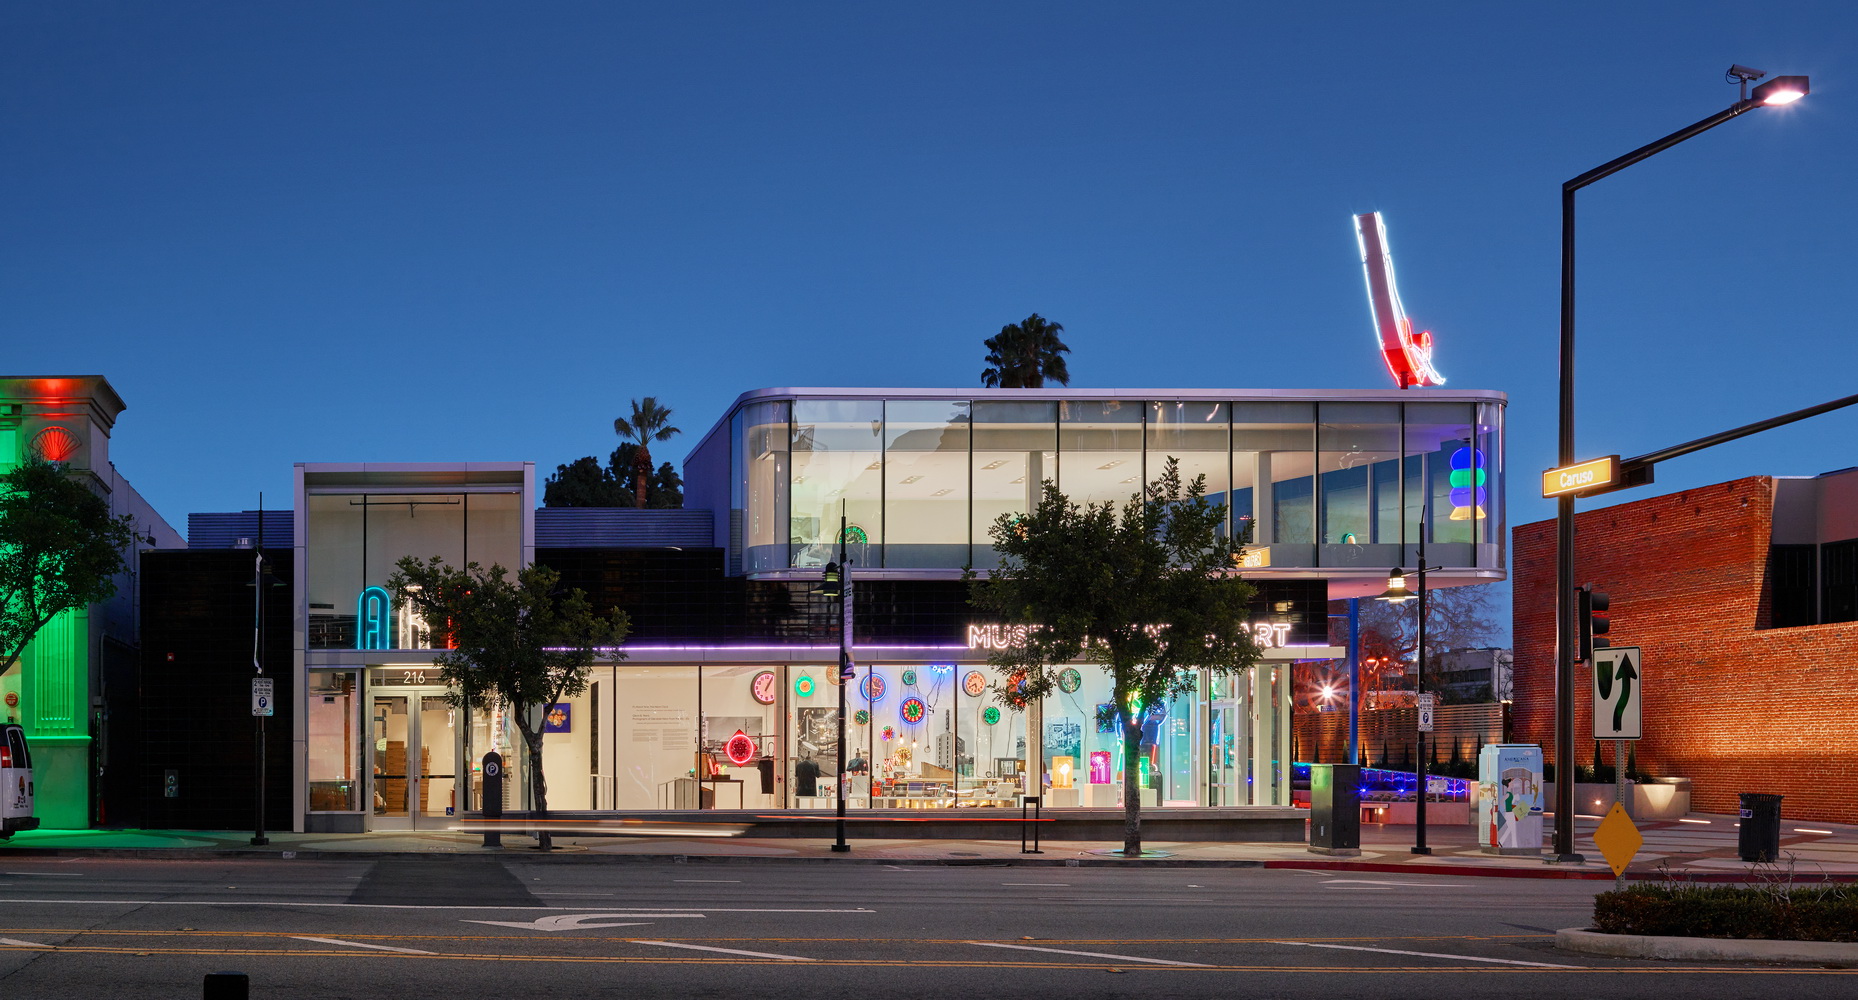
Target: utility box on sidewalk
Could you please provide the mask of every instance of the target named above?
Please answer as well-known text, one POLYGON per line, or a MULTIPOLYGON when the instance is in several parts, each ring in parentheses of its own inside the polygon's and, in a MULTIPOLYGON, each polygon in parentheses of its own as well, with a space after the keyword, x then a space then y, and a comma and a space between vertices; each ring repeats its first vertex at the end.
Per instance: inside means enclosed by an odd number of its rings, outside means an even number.
POLYGON ((1543 755, 1540 747, 1533 745, 1487 744, 1480 749, 1478 765, 1479 789, 1477 808, 1479 844, 1484 853, 1506 855, 1539 855, 1542 849, 1544 808, 1543 783, 1543 755))
POLYGON ((1309 850, 1315 853, 1352 856, 1360 854, 1360 766, 1349 764, 1312 764, 1310 777, 1311 809, 1309 833, 1309 850))
POLYGON ((1783 796, 1774 794, 1752 793, 1739 793, 1738 853, 1742 861, 1770 863, 1779 859, 1781 808, 1783 796))

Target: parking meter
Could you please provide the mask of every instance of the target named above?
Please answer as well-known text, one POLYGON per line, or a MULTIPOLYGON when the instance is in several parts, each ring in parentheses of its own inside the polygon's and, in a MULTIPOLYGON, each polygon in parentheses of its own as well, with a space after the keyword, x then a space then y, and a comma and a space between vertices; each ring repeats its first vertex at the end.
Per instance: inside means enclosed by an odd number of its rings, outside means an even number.
MULTIPOLYGON (((482 815, 488 825, 501 820, 503 803, 503 758, 498 752, 490 751, 482 759, 482 815)), ((494 828, 485 830, 484 847, 500 847, 500 833, 494 828)))

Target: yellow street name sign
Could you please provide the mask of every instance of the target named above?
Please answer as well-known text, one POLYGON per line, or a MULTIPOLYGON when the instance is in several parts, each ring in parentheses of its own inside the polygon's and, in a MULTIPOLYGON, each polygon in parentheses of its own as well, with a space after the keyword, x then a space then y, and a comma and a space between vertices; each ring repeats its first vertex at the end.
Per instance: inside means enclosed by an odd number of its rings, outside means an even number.
POLYGON ((1550 498, 1570 494, 1578 494, 1602 490, 1620 485, 1622 481, 1619 456, 1614 455, 1543 472, 1543 497, 1550 498))
POLYGON ((1622 805, 1616 801, 1593 834, 1593 841, 1615 873, 1616 877, 1621 877, 1627 866, 1643 845, 1644 839, 1622 805))

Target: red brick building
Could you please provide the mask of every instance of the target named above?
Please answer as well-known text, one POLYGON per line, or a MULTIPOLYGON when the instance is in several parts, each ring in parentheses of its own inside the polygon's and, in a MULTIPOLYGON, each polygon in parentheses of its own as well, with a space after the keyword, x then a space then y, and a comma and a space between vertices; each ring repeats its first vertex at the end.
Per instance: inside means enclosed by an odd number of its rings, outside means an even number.
MULTIPOLYGON (((1858 469, 1809 478, 1752 477, 1577 514, 1576 584, 1590 582, 1611 596, 1612 644, 1643 647, 1643 738, 1636 747, 1639 765, 1654 775, 1689 777, 1696 812, 1734 813, 1737 792, 1782 793, 1785 819, 1858 822, 1858 469)), ((1514 740, 1542 745, 1550 761, 1554 755, 1555 523, 1551 520, 1517 526, 1513 533, 1515 683, 1514 740)), ((1575 682, 1577 763, 1592 764, 1590 681, 1580 669, 1575 682)))

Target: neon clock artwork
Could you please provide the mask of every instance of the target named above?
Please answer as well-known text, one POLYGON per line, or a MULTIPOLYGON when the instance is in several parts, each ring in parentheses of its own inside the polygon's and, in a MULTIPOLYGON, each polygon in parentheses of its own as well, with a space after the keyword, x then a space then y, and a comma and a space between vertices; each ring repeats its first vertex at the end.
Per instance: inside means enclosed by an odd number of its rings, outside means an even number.
POLYGON ((982 718, 986 725, 994 725, 998 723, 1000 719, 1000 712, 998 708, 990 706, 983 710, 982 718))
POLYGON ((869 702, 875 703, 882 700, 886 691, 886 684, 881 676, 874 674, 869 674, 860 684, 861 692, 869 702))
POLYGON ((927 708, 921 699, 913 697, 902 702, 899 710, 901 718, 906 724, 915 725, 921 723, 926 716, 927 708))
POLYGON ((886 726, 880 731, 879 735, 880 739, 886 742, 892 741, 896 738, 897 734, 894 727, 886 726))
POLYGON ((1065 693, 1075 693, 1080 689, 1082 680, 1081 672, 1074 668, 1065 668, 1059 674, 1057 682, 1061 691, 1065 693))
POLYGON ((871 719, 870 712, 861 708, 854 713, 854 721, 856 725, 863 726, 868 725, 871 719))
POLYGON ((963 690, 971 696, 979 696, 985 692, 987 684, 985 676, 980 671, 971 671, 963 679, 963 690))
POLYGON ((802 674, 794 681, 794 692, 799 697, 810 697, 816 689, 816 685, 810 675, 802 674))
POLYGON ((756 749, 754 741, 741 730, 737 730, 725 744, 725 753, 730 762, 737 766, 745 766, 754 760, 756 749))
POLYGON ((916 671, 906 669, 901 676, 902 683, 908 686, 915 686, 918 681, 916 671))
POLYGON ((1430 331, 1414 332, 1412 323, 1405 313, 1397 290, 1385 226, 1380 212, 1355 215, 1355 224, 1379 346, 1390 373, 1399 389, 1444 385, 1446 380, 1433 365, 1433 339, 1430 331))
POLYGON ((763 671, 756 674, 751 680, 751 697, 758 703, 764 705, 771 705, 775 702, 777 681, 776 674, 772 671, 763 671))

